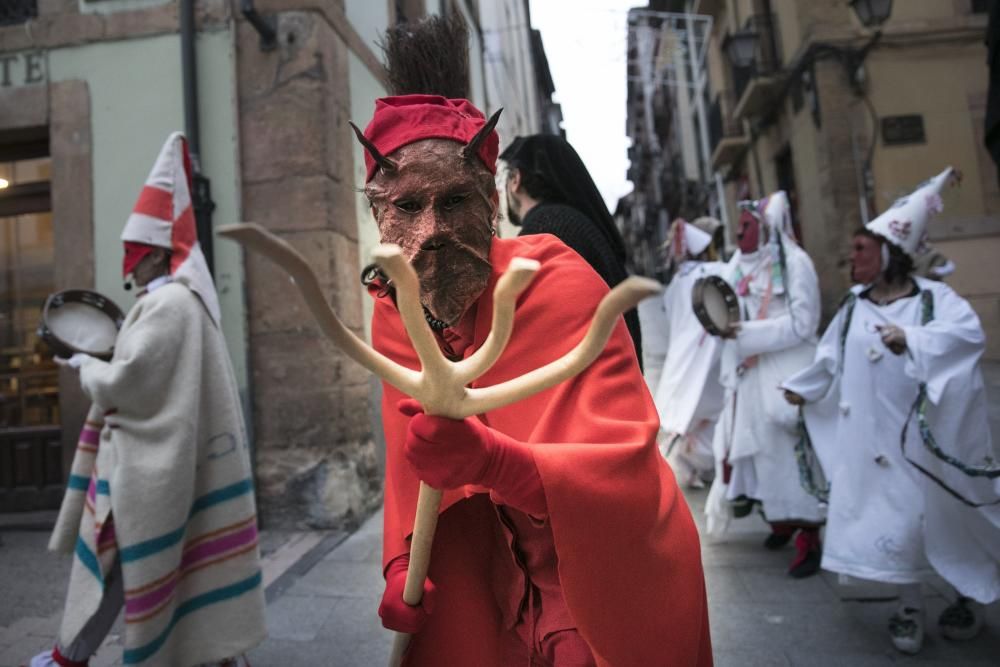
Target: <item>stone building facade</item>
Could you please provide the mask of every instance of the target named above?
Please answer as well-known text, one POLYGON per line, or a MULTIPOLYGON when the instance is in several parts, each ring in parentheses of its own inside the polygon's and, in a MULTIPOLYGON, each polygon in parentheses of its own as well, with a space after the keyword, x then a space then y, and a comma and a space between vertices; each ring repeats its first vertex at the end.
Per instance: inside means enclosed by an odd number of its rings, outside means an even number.
MULTIPOLYGON (((0 14, 0 179, 38 165, 36 179, 0 190, 0 232, 39 228, 47 239, 39 271, 45 278, 33 292, 16 288, 19 268, 38 253, 23 243, 12 251, 3 235, 2 297, 24 312, 0 346, 13 350, 0 369, 0 408, 15 405, 11 387, 27 387, 29 377, 49 377, 49 408, 38 425, 28 419, 31 398, 20 391, 21 411, 10 408, 0 426, 0 510, 51 506, 57 499, 87 404, 71 375, 54 367, 32 332, 45 293, 71 287, 95 288, 127 309, 134 300, 122 287, 120 232, 162 141, 172 130, 185 129, 185 100, 180 22, 183 4, 193 4, 201 173, 210 180, 214 226, 242 220, 260 222, 309 258, 342 321, 359 336, 367 337, 372 303, 360 284, 360 270, 379 238, 363 196, 364 159, 347 123, 365 125, 376 98, 386 93, 377 39, 388 26, 430 13, 461 12, 469 24, 472 100, 487 112, 527 103, 520 99, 486 99, 490 83, 484 59, 485 37, 493 28, 483 19, 500 15, 491 1, 459 0, 255 0, 256 20, 274 30, 271 46, 238 4, 227 0, 13 0, 24 12, 0 14)), ((295 291, 277 269, 226 240, 214 241, 215 278, 223 311, 223 324, 251 434, 259 499, 265 520, 343 527, 363 518, 380 502, 382 481, 378 385, 322 337, 295 291)), ((518 125, 517 132, 537 131, 541 119, 518 125)))
POLYGON ((830 316, 848 284, 847 245, 854 229, 890 206, 894 199, 951 164, 965 174, 961 186, 944 193, 945 212, 933 220, 929 230, 932 244, 958 266, 948 280, 976 309, 988 334, 987 358, 1000 359, 1000 266, 993 259, 1000 251, 1000 196, 995 169, 982 143, 988 76, 984 41, 987 3, 970 0, 910 0, 892 3, 892 11, 876 39, 875 29, 862 27, 846 0, 807 3, 790 0, 688 0, 687 10, 713 16, 714 26, 708 56, 710 87, 712 166, 724 179, 730 220, 735 219, 735 202, 780 189, 789 190, 800 235, 819 272, 825 313, 830 316), (747 30, 758 36, 752 65, 736 68, 724 52, 728 36, 747 30))

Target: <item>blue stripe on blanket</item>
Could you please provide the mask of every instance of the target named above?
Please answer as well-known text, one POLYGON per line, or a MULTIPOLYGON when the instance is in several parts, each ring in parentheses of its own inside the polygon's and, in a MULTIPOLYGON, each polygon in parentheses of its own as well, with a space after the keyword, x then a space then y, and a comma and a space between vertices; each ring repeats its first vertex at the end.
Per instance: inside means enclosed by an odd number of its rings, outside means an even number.
POLYGON ((163 550, 179 542, 182 538, 186 528, 186 524, 170 533, 127 547, 120 549, 120 556, 122 563, 130 562, 144 558, 163 550))
POLYGON ((108 480, 99 479, 97 480, 96 491, 97 493, 103 495, 110 495, 110 486, 108 480))
POLYGON ((103 582, 103 578, 98 560, 96 556, 93 552, 84 542, 82 538, 78 537, 75 549, 75 553, 81 562, 99 581, 103 582))
POLYGON ((253 488, 252 480, 248 478, 204 495, 194 501, 189 518, 198 512, 230 499, 252 492, 253 488))
POLYGON ((152 657, 164 645, 176 624, 185 616, 207 606, 229 600, 252 590, 259 586, 263 580, 260 570, 252 576, 239 582, 198 595, 185 601, 176 608, 170 622, 161 634, 153 640, 143 646, 124 651, 123 661, 124 665, 140 663, 152 657))
POLYGON ((87 491, 89 484, 89 478, 79 475, 71 474, 67 483, 67 488, 71 490, 82 491, 87 491))
MULTIPOLYGON (((170 547, 179 542, 183 538, 186 528, 186 524, 171 532, 121 549, 120 556, 122 563, 127 563, 145 558, 170 547)), ((252 492, 253 488, 252 481, 250 478, 208 493, 196 499, 189 514, 189 519, 197 513, 228 500, 252 492)))

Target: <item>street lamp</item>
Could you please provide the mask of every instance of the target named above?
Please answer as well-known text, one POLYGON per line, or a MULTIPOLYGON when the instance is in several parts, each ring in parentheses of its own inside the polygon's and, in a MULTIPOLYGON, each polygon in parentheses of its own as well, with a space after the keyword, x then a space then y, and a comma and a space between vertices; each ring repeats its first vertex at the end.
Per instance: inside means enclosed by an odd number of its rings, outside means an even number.
POLYGON ((744 29, 734 33, 729 34, 724 40, 723 47, 730 61, 734 66, 742 68, 749 67, 754 61, 759 39, 759 33, 751 29, 744 29))
POLYGON ((849 4, 854 11, 858 19, 867 28, 879 28, 889 17, 892 11, 892 0, 850 0, 849 4))
POLYGON ((875 30, 872 36, 860 49, 849 48, 842 51, 844 64, 846 68, 849 82, 856 93, 862 94, 861 68, 868 54, 880 40, 882 36, 881 26, 889 17, 892 11, 892 0, 850 0, 849 4, 859 20, 867 28, 875 30))

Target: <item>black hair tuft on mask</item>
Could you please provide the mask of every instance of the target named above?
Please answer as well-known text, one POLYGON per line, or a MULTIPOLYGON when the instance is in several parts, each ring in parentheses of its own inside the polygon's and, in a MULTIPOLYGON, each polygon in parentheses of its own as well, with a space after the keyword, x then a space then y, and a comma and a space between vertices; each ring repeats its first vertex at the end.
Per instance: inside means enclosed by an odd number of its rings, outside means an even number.
POLYGON ((414 23, 403 23, 387 30, 378 44, 385 54, 385 70, 391 93, 395 95, 418 94, 440 95, 449 98, 469 98, 469 74, 468 27, 460 13, 453 11, 444 16, 428 16, 414 23))

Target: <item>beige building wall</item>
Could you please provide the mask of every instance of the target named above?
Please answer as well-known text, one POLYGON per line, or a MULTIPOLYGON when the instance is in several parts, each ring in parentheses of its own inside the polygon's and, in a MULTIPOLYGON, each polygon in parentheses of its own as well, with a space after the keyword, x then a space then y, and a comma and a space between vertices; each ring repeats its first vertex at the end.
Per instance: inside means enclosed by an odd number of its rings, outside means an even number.
MULTIPOLYGON (((1000 190, 997 183, 996 168, 983 147, 982 138, 988 73, 985 62, 985 48, 977 41, 969 40, 964 43, 919 43, 875 52, 867 64, 871 79, 870 98, 880 117, 918 113, 923 117, 926 143, 889 147, 879 139, 873 159, 874 203, 877 212, 887 209, 895 198, 912 190, 914 186, 951 165, 964 174, 960 185, 943 192, 944 212, 931 220, 928 233, 934 246, 956 264, 956 272, 946 280, 975 307, 987 334, 987 358, 1000 359, 1000 263, 990 259, 1000 256, 1000 190)), ((925 12, 943 21, 953 17, 936 5, 925 12)), ((906 16, 915 21, 928 18, 909 9, 906 16)))

